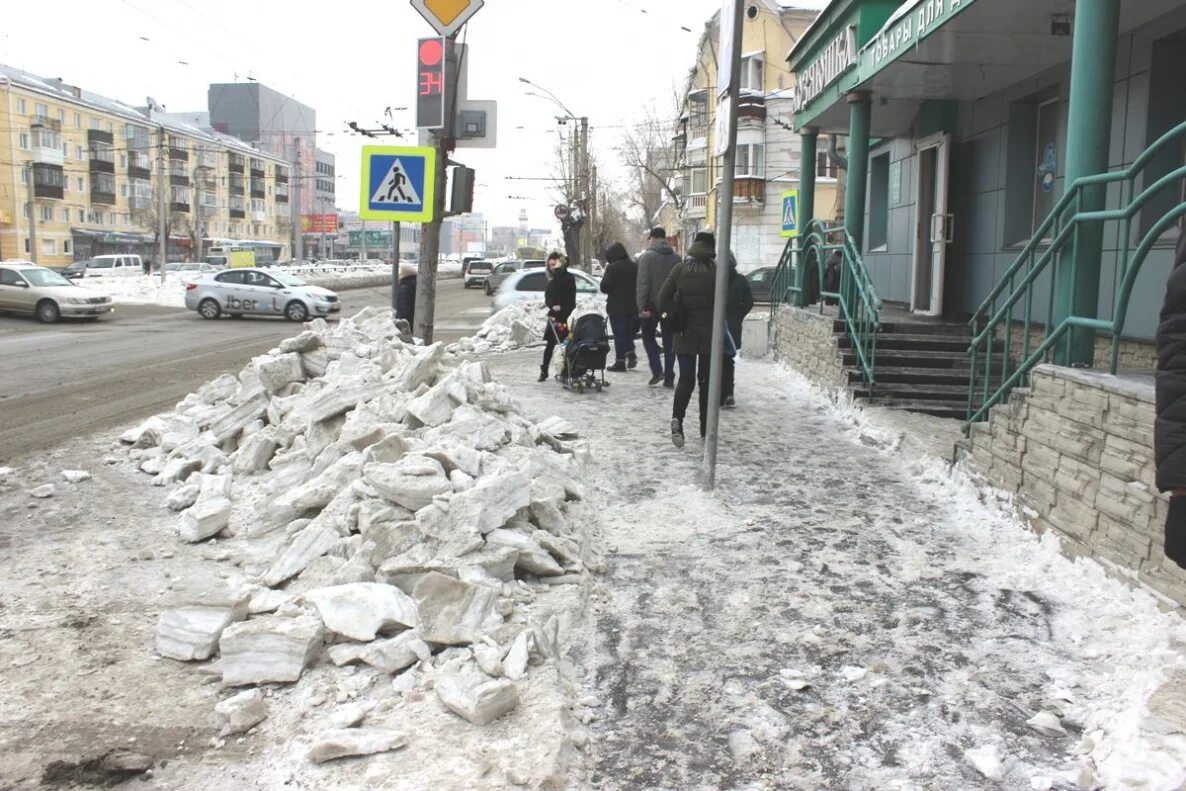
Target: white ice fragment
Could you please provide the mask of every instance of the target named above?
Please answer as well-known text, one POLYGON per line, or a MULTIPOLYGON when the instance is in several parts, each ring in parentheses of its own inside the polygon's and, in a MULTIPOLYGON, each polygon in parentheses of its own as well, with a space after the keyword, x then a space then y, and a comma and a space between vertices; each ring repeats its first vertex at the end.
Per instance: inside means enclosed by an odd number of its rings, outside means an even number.
POLYGON ((847 666, 841 669, 841 673, 848 682, 854 683, 865 678, 868 672, 866 668, 862 668, 853 666, 847 666))
POLYGON ((215 705, 215 710, 225 721, 222 735, 228 735, 242 733, 250 729, 264 720, 267 715, 267 707, 261 689, 251 689, 239 693, 215 705))
POLYGON ((55 488, 53 484, 45 484, 41 486, 29 491, 30 496, 39 499, 45 499, 53 497, 55 494, 55 488))
POLYGON ((63 479, 70 483, 77 484, 92 478, 91 474, 87 471, 83 470, 64 470, 61 472, 63 479))
POLYGON ((999 781, 1003 780, 1003 767, 998 747, 994 744, 988 744, 964 752, 964 759, 985 777, 990 780, 999 781))
POLYGON ((1045 711, 1041 711, 1031 719, 1027 720, 1026 724, 1043 735, 1053 736, 1058 735, 1065 735, 1066 732, 1057 716, 1051 712, 1045 711))
POLYGON ((404 733, 387 729, 373 728, 351 728, 326 731, 319 736, 309 752, 309 759, 316 764, 344 757, 368 755, 395 750, 407 745, 407 737, 404 733))

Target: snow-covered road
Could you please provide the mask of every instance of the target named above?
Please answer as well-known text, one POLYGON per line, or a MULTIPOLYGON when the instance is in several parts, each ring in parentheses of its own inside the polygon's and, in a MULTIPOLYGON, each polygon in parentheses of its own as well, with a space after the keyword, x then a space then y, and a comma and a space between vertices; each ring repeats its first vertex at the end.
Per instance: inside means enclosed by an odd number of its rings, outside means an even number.
POLYGON ((708 495, 695 484, 702 450, 697 440, 680 452, 667 439, 671 391, 646 388, 644 372, 615 376, 609 393, 579 397, 533 381, 535 352, 498 357, 493 367, 531 414, 558 414, 578 426, 591 441, 609 570, 595 585, 586 641, 574 634, 589 693, 600 700, 588 781, 598 789, 1176 789, 1186 778, 1186 720, 1174 713, 1173 684, 1151 697, 1184 663, 1186 632, 1179 616, 1162 612, 1153 597, 1108 578, 1096 563, 1061 558, 1054 539, 1029 534, 990 498, 939 460, 903 451, 894 428, 833 405, 797 376, 769 362, 747 362, 739 368, 738 409, 724 413, 718 490, 708 495))

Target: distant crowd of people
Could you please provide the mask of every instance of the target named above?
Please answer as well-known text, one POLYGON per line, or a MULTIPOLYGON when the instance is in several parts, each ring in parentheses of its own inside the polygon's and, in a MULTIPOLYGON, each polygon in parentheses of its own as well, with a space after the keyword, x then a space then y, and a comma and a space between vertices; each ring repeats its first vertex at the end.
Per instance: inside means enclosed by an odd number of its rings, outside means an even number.
MULTIPOLYGON (((651 371, 650 386, 662 385, 675 391, 670 426, 672 443, 681 448, 685 444, 684 422, 693 392, 699 392, 699 434, 705 437, 713 335, 712 325, 717 261, 715 237, 709 232, 699 232, 683 258, 671 247, 664 228, 656 227, 649 232, 648 245, 635 262, 623 243, 613 243, 605 252, 606 265, 600 288, 607 297, 606 310, 614 344, 614 363, 605 370, 621 374, 638 366, 634 336, 639 332, 651 371)), ((567 338, 568 321, 576 307, 576 284, 563 255, 554 251, 546 261, 549 280, 545 294, 548 317, 539 381, 549 381, 554 349, 567 338)), ((753 307, 753 297, 748 283, 738 271, 735 257, 729 253, 726 323, 723 341, 721 406, 735 407, 735 359, 741 347, 743 320, 753 307)))

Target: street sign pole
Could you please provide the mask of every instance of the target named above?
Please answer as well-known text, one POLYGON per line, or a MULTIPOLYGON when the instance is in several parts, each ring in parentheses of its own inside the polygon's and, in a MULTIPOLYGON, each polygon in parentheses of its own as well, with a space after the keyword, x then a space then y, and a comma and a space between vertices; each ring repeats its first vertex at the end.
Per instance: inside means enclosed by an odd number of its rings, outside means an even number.
POLYGON ((393 220, 392 225, 393 240, 392 245, 392 272, 391 305, 393 311, 397 310, 397 289, 399 277, 400 241, 400 223, 393 220))
POLYGON ((726 128, 727 146, 724 151, 722 181, 718 194, 716 272, 708 396, 703 481, 706 489, 715 489, 721 394, 722 390, 726 299, 733 205, 737 128, 737 118, 743 21, 744 0, 725 0, 722 29, 732 34, 731 46, 727 53, 729 57, 729 78, 727 102, 720 108, 728 107, 728 116, 726 128), (724 24, 730 2, 732 6, 732 26, 724 24))

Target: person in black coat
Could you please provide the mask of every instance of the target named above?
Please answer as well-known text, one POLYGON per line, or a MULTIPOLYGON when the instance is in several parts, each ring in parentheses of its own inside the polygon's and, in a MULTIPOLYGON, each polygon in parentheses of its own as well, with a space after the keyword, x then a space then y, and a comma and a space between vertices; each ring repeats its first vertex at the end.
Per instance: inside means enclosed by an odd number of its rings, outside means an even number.
POLYGON ((713 337, 712 333, 715 289, 715 236, 709 232, 698 232, 685 260, 674 267, 660 291, 659 307, 671 320, 679 316, 681 325, 675 332, 675 347, 679 368, 679 378, 675 388, 671 426, 672 443, 677 447, 683 447, 685 442, 683 423, 693 392, 698 390, 700 417, 700 437, 704 438, 706 430, 709 371, 713 337))
POLYGON ((414 318, 417 283, 417 267, 402 265, 399 268, 399 278, 396 290, 396 318, 406 320, 410 327, 414 329, 414 318))
POLYGON ((568 334, 567 322, 576 306, 576 285, 574 277, 568 270, 566 259, 558 252, 552 252, 548 257, 546 263, 549 279, 545 292, 545 303, 547 307, 547 323, 544 333, 545 346, 539 381, 544 382, 550 378, 550 366, 556 345, 565 341, 568 334))
MULTIPOLYGON (((736 350, 740 350, 742 346, 742 334, 744 317, 752 310, 754 303, 752 291, 746 278, 738 272, 736 259, 730 251, 729 258, 730 269, 729 273, 726 309, 726 321, 728 333, 736 350)), ((730 408, 735 406, 735 354, 726 353, 723 370, 721 401, 722 405, 730 408)))
POLYGON ((607 263, 600 285, 601 291, 607 295, 607 312, 615 344, 615 363, 606 370, 613 372, 624 372, 637 366, 634 342, 634 329, 637 316, 636 297, 638 266, 630 257, 624 245, 617 241, 605 251, 607 263))
POLYGON ((1175 255, 1175 268, 1169 279, 1156 337, 1158 357, 1155 391, 1156 413, 1154 438, 1157 488, 1170 494, 1169 510, 1165 527, 1164 550, 1166 556, 1180 567, 1186 568, 1186 227, 1181 227, 1175 255))

